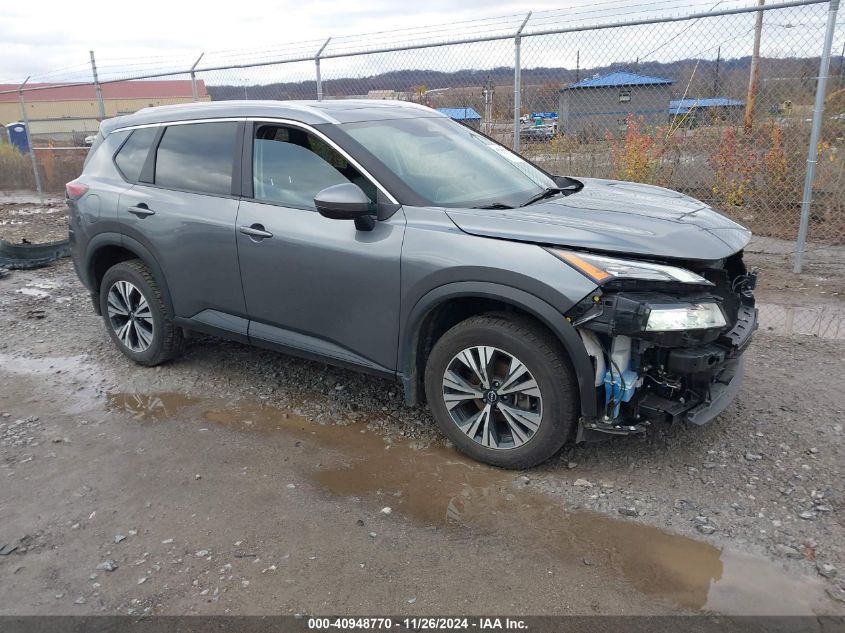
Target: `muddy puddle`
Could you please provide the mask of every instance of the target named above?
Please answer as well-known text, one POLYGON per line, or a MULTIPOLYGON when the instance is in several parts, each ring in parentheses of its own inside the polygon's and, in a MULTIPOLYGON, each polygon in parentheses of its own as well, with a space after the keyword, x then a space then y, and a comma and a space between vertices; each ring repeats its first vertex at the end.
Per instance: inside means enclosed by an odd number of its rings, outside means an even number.
POLYGON ((832 304, 814 304, 793 306, 777 304, 758 303, 760 330, 781 335, 810 335, 826 339, 845 340, 845 307, 842 303, 832 304))
POLYGON ((160 421, 173 416, 178 412, 184 409, 196 406, 202 401, 198 398, 178 393, 145 394, 133 393, 113 393, 107 395, 107 409, 112 412, 126 413, 136 420, 160 421))
POLYGON ((764 558, 719 547, 636 522, 610 518, 599 514, 567 510, 560 501, 519 482, 521 473, 498 470, 468 460, 455 451, 441 447, 415 448, 406 443, 389 443, 359 423, 346 426, 315 424, 304 418, 269 407, 232 402, 219 402, 166 393, 162 394, 110 394, 106 408, 146 422, 162 423, 182 420, 205 427, 212 424, 236 431, 269 435, 268 441, 291 442, 319 457, 320 466, 312 467, 305 473, 323 493, 341 497, 356 497, 379 508, 388 507, 418 524, 473 535, 491 536, 538 561, 538 574, 559 565, 593 565, 597 574, 620 577, 645 596, 668 601, 686 609, 729 614, 812 614, 822 602, 823 588, 816 578, 790 576, 782 567, 764 558))
MULTIPOLYGON (((65 387, 65 392, 61 397, 63 408, 69 412, 80 412, 90 409, 91 402, 99 398, 95 385, 102 379, 100 373, 88 363, 85 355, 35 358, 0 353, 0 369, 8 373, 31 377, 36 381, 43 381, 48 378, 56 380, 65 387)), ((36 399, 47 400, 53 399, 44 392, 33 391, 30 395, 36 399)))

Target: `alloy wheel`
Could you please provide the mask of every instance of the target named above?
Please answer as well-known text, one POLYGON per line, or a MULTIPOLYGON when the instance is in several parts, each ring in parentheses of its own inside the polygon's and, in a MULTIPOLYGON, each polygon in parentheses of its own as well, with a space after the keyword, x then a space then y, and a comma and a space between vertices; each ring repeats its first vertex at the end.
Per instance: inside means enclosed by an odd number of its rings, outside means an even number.
POLYGON ((475 442, 487 448, 501 450, 518 448, 532 439, 539 428, 542 418, 542 395, 537 381, 524 364, 515 356, 499 348, 487 346, 478 346, 465 349, 455 355, 447 366, 442 381, 444 402, 453 421, 464 434, 475 442))
POLYGON ((154 338, 154 324, 152 314, 147 300, 137 287, 127 281, 121 280, 115 282, 108 291, 108 303, 107 308, 110 323, 117 337, 123 345, 133 352, 140 353, 148 349, 154 338))

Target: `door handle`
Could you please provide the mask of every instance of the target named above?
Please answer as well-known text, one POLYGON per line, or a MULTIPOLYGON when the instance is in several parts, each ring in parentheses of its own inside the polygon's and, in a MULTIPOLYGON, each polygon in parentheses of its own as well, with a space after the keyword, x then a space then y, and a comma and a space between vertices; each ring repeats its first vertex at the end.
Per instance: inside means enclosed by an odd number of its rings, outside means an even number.
POLYGON ((136 206, 131 206, 127 208, 128 212, 139 217, 145 217, 150 216, 155 214, 155 211, 150 209, 143 203, 136 206))
POLYGON ((248 236, 255 241, 261 241, 262 239, 274 237, 272 233, 265 230, 265 227, 261 224, 256 223, 249 226, 244 225, 239 228, 240 232, 248 236))

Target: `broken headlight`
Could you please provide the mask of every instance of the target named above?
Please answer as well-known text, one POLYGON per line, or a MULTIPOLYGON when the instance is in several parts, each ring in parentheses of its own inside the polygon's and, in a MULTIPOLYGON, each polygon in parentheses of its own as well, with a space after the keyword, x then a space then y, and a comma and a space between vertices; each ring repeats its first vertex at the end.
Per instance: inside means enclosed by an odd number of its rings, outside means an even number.
POLYGON ((648 262, 620 259, 590 253, 570 251, 556 248, 548 248, 549 252, 567 263, 597 283, 608 281, 612 279, 638 279, 654 281, 687 283, 709 285, 714 285, 704 278, 686 269, 673 266, 648 262))
POLYGON ((694 303, 692 304, 664 305, 651 305, 645 328, 646 332, 664 332, 686 330, 698 330, 724 327, 727 323, 724 315, 719 305, 715 303, 694 303))

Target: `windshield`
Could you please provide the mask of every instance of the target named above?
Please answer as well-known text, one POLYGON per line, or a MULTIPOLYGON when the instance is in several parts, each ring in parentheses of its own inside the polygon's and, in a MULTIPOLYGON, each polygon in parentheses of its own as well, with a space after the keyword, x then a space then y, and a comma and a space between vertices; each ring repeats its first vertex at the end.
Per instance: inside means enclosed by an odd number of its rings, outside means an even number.
POLYGON ((447 118, 435 117, 375 121, 341 124, 344 130, 406 183, 414 192, 433 206, 452 207, 478 207, 495 205, 520 206, 533 196, 557 185, 550 177, 517 155, 467 127, 447 118))

